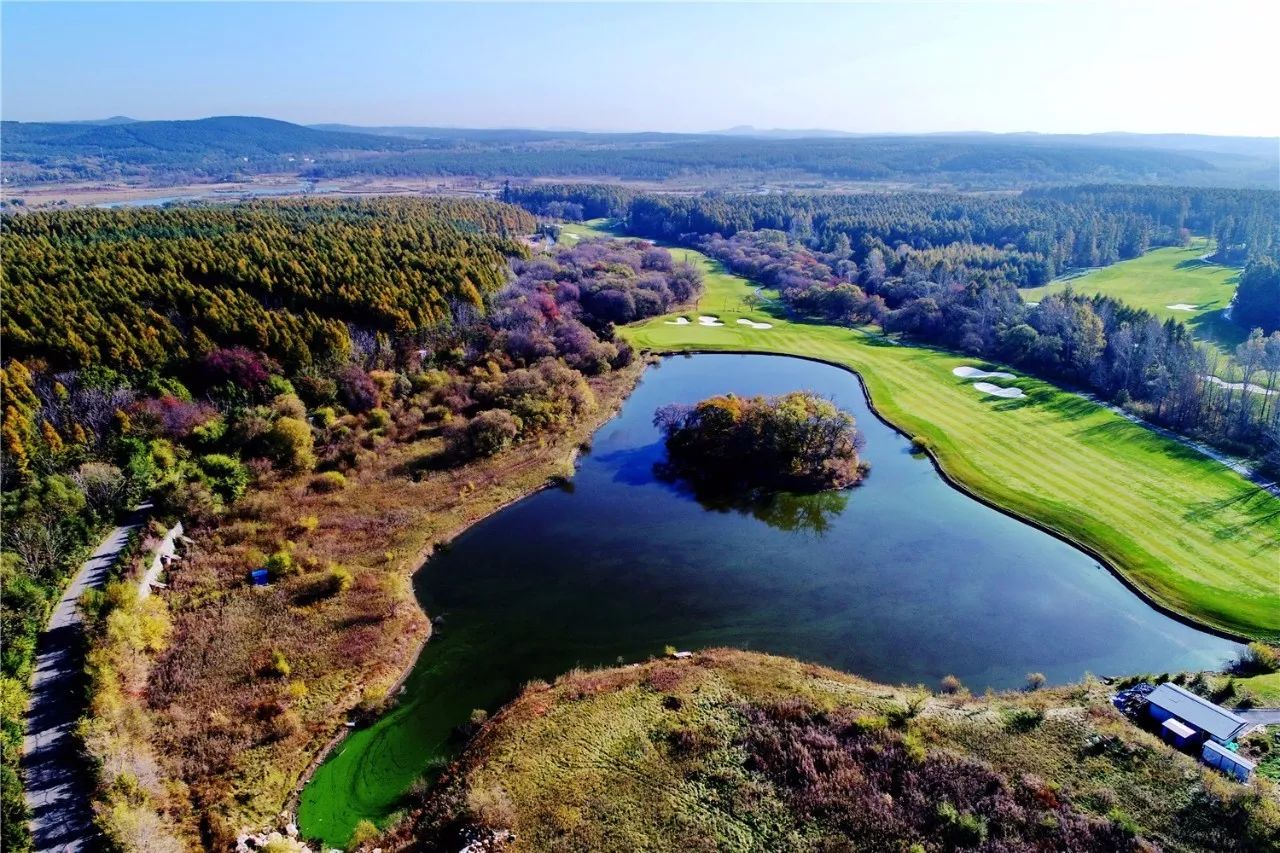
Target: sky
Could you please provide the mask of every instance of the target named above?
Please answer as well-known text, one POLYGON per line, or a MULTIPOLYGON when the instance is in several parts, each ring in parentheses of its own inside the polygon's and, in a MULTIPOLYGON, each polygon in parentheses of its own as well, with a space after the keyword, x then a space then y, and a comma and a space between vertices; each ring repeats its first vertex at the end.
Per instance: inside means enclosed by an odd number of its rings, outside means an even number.
POLYGON ((0 3, 0 118, 27 121, 94 119, 118 114, 143 119, 185 119, 216 115, 260 115, 304 123, 700 131, 748 125, 764 128, 826 128, 869 133, 950 131, 1183 132, 1235 135, 1280 135, 1280 54, 1275 45, 1280 3, 1258 2, 1127 2, 763 4, 483 3, 4 3, 0 3))

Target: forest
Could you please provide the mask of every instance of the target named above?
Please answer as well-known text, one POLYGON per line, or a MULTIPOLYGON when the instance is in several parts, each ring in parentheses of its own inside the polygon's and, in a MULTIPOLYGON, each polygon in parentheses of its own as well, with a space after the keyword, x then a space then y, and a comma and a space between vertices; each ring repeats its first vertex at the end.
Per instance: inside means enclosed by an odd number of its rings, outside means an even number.
MULTIPOLYGON (((267 502, 278 479, 300 477, 321 500, 379 457, 372 448, 434 436, 441 448, 429 466, 448 470, 563 431, 596 410, 593 382, 631 363, 634 353, 613 335, 613 324, 662 313, 700 290, 700 274, 643 241, 591 241, 533 258, 515 236, 535 228, 528 213, 497 202, 393 200, 372 202, 266 202, 243 206, 64 212, 3 218, 6 359, 0 379, 5 489, 2 587, 5 849, 25 850, 25 808, 14 766, 21 739, 20 718, 38 630, 85 547, 143 494, 152 495, 160 518, 181 519, 196 538, 245 502, 267 502)), ((114 837, 147 828, 128 817, 148 807, 148 796, 119 787, 118 768, 128 763, 120 690, 139 688, 137 656, 161 648, 139 638, 169 623, 110 589, 95 611, 93 679, 98 727, 88 731, 86 749, 111 770, 100 781, 101 824, 114 837)), ((262 529, 256 558, 301 601, 344 595, 354 608, 378 591, 338 564, 305 573, 292 541, 316 525, 303 518, 301 528, 262 529)), ((173 631, 203 612, 189 600, 173 631)), ((199 666, 180 662, 179 672, 198 673, 199 666)))
POLYGON ((1115 188, 1085 187, 1074 190, 1030 191, 1014 196, 971 196, 934 193, 872 194, 704 194, 699 196, 643 195, 634 198, 624 222, 629 233, 677 241, 685 234, 732 236, 740 230, 779 229, 806 245, 864 264, 873 249, 886 253, 920 252, 916 263, 966 268, 976 275, 995 269, 999 277, 1021 286, 1039 285, 1072 268, 1103 266, 1144 253, 1150 246, 1184 244, 1192 233, 1222 233, 1220 244, 1232 261, 1280 252, 1280 192, 1215 190, 1201 191, 1137 187, 1115 188))
POLYGON ((514 236, 534 231, 534 218, 516 208, 467 201, 435 199, 346 202, 260 202, 232 206, 110 211, 89 209, 8 217, 1 221, 4 263, 0 278, 8 300, 2 327, 8 356, 44 360, 57 369, 107 365, 128 371, 165 370, 219 346, 247 346, 295 370, 342 355, 352 347, 349 326, 407 338, 450 319, 452 311, 482 307, 484 296, 503 285, 507 256, 519 252, 514 236))
POLYGON ((1097 148, 1065 144, 1028 144, 1019 140, 915 137, 814 139, 767 139, 713 136, 696 139, 644 144, 573 144, 401 152, 376 158, 318 162, 303 171, 303 177, 320 180, 365 175, 396 176, 441 175, 526 178, 585 175, 637 180, 705 179, 712 176, 724 177, 853 181, 902 181, 992 188, 1103 180, 1179 184, 1204 182, 1213 185, 1266 186, 1262 162, 1223 161, 1202 152, 1097 148))

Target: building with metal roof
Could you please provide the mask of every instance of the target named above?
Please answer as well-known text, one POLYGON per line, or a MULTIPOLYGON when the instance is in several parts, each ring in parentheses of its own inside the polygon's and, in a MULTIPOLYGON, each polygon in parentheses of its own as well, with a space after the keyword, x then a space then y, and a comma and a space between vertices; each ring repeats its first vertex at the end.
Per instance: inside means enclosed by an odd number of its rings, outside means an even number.
POLYGON ((1160 722, 1175 719, 1220 744, 1230 743, 1248 726, 1247 722, 1239 716, 1175 684, 1165 683, 1160 685, 1147 696, 1149 712, 1154 719, 1160 722))
POLYGON ((1234 777, 1241 782, 1247 782, 1253 773, 1256 766, 1254 762, 1247 760, 1228 748, 1211 740, 1204 743, 1201 756, 1205 763, 1222 771, 1234 777))
POLYGON ((1161 732, 1162 738, 1176 747, 1184 747, 1190 744, 1199 742, 1201 738, 1198 732, 1180 721, 1175 717, 1171 717, 1163 722, 1161 732))

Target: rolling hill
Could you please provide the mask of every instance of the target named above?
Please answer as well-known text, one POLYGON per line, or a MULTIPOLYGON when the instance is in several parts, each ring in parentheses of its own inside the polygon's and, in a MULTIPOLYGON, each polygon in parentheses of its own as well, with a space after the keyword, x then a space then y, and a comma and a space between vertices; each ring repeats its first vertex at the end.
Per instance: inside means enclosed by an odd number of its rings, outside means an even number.
POLYGON ((767 131, 739 127, 720 134, 640 133, 594 133, 581 131, 393 126, 365 128, 331 124, 306 126, 260 117, 224 116, 188 121, 131 121, 116 118, 92 122, 37 123, 3 122, 4 166, 9 185, 90 180, 123 180, 161 186, 187 181, 234 180, 257 174, 293 174, 312 179, 460 176, 529 178, 590 175, 619 179, 661 181, 680 179, 710 188, 746 181, 890 182, 921 187, 945 186, 963 189, 1003 189, 1085 182, 1237 187, 1272 186, 1279 163, 1273 140, 1138 135, 1058 136, 1027 134, 942 134, 907 136, 860 136, 819 130, 767 131))

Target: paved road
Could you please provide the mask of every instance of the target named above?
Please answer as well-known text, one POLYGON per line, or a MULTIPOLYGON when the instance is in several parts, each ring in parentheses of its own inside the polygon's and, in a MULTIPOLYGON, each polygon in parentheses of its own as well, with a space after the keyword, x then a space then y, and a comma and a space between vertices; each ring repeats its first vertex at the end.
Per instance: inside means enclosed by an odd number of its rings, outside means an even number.
POLYGON ((83 708, 83 626, 77 603, 85 589, 103 587, 109 571, 132 531, 138 529, 148 517, 151 504, 144 504, 133 511, 125 523, 110 532, 67 585, 39 641, 26 722, 22 767, 26 785, 26 799, 33 816, 31 826, 36 851, 77 851, 95 849, 88 774, 72 733, 83 708))
POLYGON ((1257 709, 1239 710, 1234 710, 1236 714, 1254 725, 1280 725, 1280 708, 1255 708, 1257 709))

